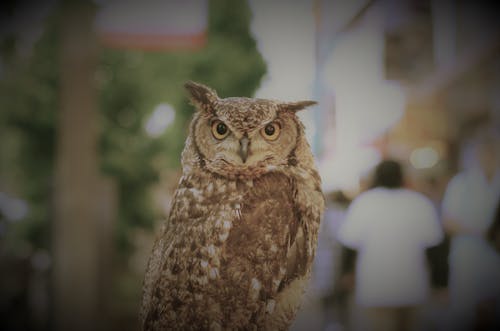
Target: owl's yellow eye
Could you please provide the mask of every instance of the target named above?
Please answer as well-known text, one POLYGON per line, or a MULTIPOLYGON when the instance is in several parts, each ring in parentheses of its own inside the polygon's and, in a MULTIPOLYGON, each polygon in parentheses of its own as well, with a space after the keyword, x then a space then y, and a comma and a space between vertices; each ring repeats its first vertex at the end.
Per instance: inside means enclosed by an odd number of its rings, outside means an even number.
POLYGON ((277 139, 280 133, 281 128, 280 126, 277 122, 273 122, 268 124, 262 129, 261 128, 261 133, 264 138, 268 140, 273 141, 277 139))
POLYGON ((213 122, 211 127, 212 131, 212 135, 213 134, 215 138, 220 140, 225 138, 229 133, 230 132, 227 126, 222 122, 217 120, 213 122))

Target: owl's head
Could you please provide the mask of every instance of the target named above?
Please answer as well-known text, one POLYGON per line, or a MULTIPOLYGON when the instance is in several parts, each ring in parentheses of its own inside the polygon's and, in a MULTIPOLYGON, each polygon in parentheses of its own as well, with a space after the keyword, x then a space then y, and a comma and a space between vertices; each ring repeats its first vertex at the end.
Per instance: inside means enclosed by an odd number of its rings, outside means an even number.
POLYGON ((219 98, 214 90, 201 84, 193 82, 187 82, 185 86, 189 93, 192 104, 197 108, 191 124, 190 132, 183 157, 183 164, 192 163, 194 158, 197 164, 209 171, 225 177, 254 177, 269 171, 273 171, 284 166, 296 166, 301 158, 306 158, 308 164, 311 158, 309 147, 305 139, 302 125, 295 112, 317 103, 313 101, 281 102, 271 100, 240 97, 219 98))

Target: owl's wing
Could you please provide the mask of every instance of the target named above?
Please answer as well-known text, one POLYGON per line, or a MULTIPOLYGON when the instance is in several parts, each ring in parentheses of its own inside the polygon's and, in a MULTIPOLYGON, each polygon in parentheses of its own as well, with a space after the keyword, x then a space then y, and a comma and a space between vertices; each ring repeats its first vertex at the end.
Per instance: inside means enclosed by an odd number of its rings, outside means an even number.
POLYGON ((289 237, 289 244, 286 256, 286 273, 284 276, 280 285, 280 290, 282 288, 295 279, 305 275, 307 271, 308 262, 306 239, 304 235, 304 230, 298 217, 291 222, 289 237))
POLYGON ((281 330, 291 322, 297 310, 309 273, 314 254, 316 231, 317 226, 310 223, 319 223, 319 217, 313 217, 304 201, 297 203, 297 199, 301 194, 294 180, 280 174, 272 174, 256 180, 253 186, 246 195, 242 206, 243 218, 235 221, 227 242, 226 249, 229 273, 236 275, 242 274, 247 276, 238 282, 247 280, 250 288, 249 298, 254 301, 248 302, 247 309, 253 311, 252 319, 260 330, 266 325, 264 329, 281 330))
POLYGON ((323 199, 321 191, 319 188, 308 194, 301 191, 296 182, 292 180, 291 184, 290 192, 292 192, 291 207, 293 211, 291 216, 287 221, 286 227, 283 227, 286 232, 287 244, 286 249, 286 272, 283 276, 279 289, 282 290, 285 286, 298 278, 307 276, 314 258, 321 215, 321 211, 318 211, 315 204, 308 203, 307 199, 323 199))
POLYGON ((169 216, 167 220, 163 222, 158 232, 152 248, 151 254, 146 267, 145 278, 144 276, 142 295, 142 302, 139 315, 141 325, 146 325, 146 320, 152 318, 147 316, 154 307, 154 291, 158 288, 158 284, 161 277, 166 260, 165 257, 169 255, 175 243, 175 238, 178 233, 178 228, 179 220, 183 219, 184 215, 180 212, 176 201, 178 201, 180 194, 178 189, 175 193, 169 216))
MULTIPOLYGON (((286 265, 286 271, 282 276, 278 289, 274 292, 270 294, 272 298, 273 314, 266 314, 266 318, 263 328, 266 330, 279 330, 286 329, 293 320, 299 308, 303 294, 308 282, 316 248, 318 232, 321 218, 324 201, 322 193, 318 184, 308 188, 301 187, 295 180, 291 184, 293 216, 288 221, 286 229, 287 242, 286 251, 286 258, 283 263, 286 265)), ((269 302, 265 310, 269 313, 269 302)))
MULTIPOLYGON (((221 207, 217 204, 200 203, 195 198, 200 197, 199 190, 194 188, 186 179, 182 179, 175 193, 168 220, 160 231, 154 245, 147 269, 143 286, 143 299, 140 317, 143 330, 188 329, 188 325, 195 325, 202 329, 206 329, 204 324, 208 318, 212 318, 212 311, 208 311, 205 299, 209 299, 218 290, 216 282, 208 283, 208 254, 207 247, 210 240, 217 241, 217 236, 212 236, 213 224, 214 219, 219 219, 221 207), (201 262, 207 260, 205 267, 201 262), (198 300, 199 295, 204 298, 198 300)), ((212 245, 214 259, 218 253, 212 245)))
POLYGON ((163 223, 153 245, 152 251, 146 267, 145 277, 144 278, 142 292, 142 301, 139 318, 140 317, 141 324, 143 324, 147 316, 149 310, 152 304, 152 295, 153 291, 161 272, 163 255, 167 248, 167 242, 173 242, 164 236, 168 233, 169 221, 163 223))

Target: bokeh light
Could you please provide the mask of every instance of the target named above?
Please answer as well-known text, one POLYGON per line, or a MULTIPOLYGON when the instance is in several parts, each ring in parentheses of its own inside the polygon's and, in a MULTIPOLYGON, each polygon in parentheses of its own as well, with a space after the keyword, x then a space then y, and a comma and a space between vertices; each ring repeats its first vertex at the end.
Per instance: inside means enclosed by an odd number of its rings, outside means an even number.
POLYGON ((150 116, 145 123, 144 127, 147 134, 151 137, 155 138, 161 136, 170 125, 174 122, 175 118, 175 111, 170 104, 159 104, 154 110, 150 116))

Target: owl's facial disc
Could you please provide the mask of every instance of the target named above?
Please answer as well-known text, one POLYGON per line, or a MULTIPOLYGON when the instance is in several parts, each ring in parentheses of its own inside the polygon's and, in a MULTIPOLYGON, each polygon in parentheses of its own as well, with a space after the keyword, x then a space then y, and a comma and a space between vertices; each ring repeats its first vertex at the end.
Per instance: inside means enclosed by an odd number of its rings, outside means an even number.
POLYGON ((242 129, 235 128, 229 121, 228 124, 217 118, 210 121, 211 131, 215 144, 211 150, 217 151, 209 160, 219 160, 225 163, 235 166, 249 168, 247 167, 269 165, 270 161, 286 155, 279 155, 288 148, 277 141, 281 134, 281 120, 277 119, 270 121, 252 129, 242 129))
POLYGON ((208 168, 221 174, 228 173, 229 175, 253 169, 274 169, 278 166, 287 164, 289 154, 296 143, 297 127, 290 115, 275 115, 274 119, 266 119, 257 125, 247 126, 240 122, 235 124, 232 118, 214 116, 198 121, 197 145, 208 168))

